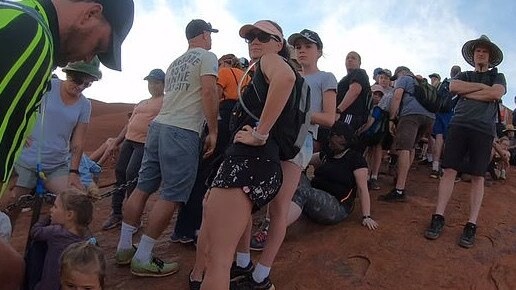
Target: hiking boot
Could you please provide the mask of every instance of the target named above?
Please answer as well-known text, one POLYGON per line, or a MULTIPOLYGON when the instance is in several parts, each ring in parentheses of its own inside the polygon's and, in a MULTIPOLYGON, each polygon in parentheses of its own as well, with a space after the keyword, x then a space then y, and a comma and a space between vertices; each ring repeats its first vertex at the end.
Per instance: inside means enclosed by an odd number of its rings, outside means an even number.
POLYGON ((441 173, 437 170, 432 170, 431 175, 430 173, 430 178, 437 179, 441 177, 441 173))
POLYGON ((400 194, 397 189, 394 189, 384 195, 380 195, 378 198, 379 201, 394 202, 404 202, 406 198, 405 194, 405 190, 402 190, 400 194))
POLYGON ((108 218, 102 225, 102 230, 107 230, 112 229, 117 227, 122 224, 121 223, 123 218, 121 214, 111 214, 108 218))
POLYGON ((126 265, 130 264, 133 257, 136 252, 137 248, 135 245, 132 245, 132 248, 128 249, 121 250, 117 250, 115 257, 116 263, 116 264, 121 265, 126 265))
POLYGON ((266 230, 261 230, 256 233, 253 236, 250 243, 250 249, 256 251, 262 251, 265 246, 266 241, 267 239, 268 231, 266 230))
POLYGON ((235 260, 232 264, 230 271, 230 281, 237 281, 249 276, 251 276, 254 269, 254 265, 251 260, 248 265, 245 268, 237 266, 235 260))
POLYGON ((433 240, 437 239, 440 235, 444 228, 445 222, 445 220, 443 216, 439 214, 433 214, 432 217, 430 226, 426 231, 424 235, 427 239, 433 240))
POLYGON ((466 248, 472 248, 475 242, 475 238, 476 230, 477 226, 474 224, 470 222, 468 222, 465 226, 463 230, 463 232, 458 242, 459 246, 466 248))
POLYGON ((263 281, 259 283, 255 281, 254 280, 252 276, 253 275, 250 275, 244 279, 242 279, 235 284, 231 289, 243 289, 264 290, 273 290, 276 288, 275 287, 272 283, 269 277, 266 277, 263 281))
POLYGON ((179 270, 179 265, 177 262, 167 263, 155 257, 153 257, 150 262, 146 263, 141 263, 135 259, 131 259, 131 273, 134 275, 144 277, 163 277, 168 276, 175 273, 179 270))
POLYGON ((380 188, 380 186, 378 180, 375 178, 371 178, 368 182, 368 188, 371 190, 379 190, 380 188))

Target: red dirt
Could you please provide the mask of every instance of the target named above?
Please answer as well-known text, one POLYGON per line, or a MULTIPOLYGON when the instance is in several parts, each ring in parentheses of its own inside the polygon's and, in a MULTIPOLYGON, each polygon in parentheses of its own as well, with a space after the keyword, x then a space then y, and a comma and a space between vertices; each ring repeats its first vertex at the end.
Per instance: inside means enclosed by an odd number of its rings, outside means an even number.
MULTIPOLYGON (((272 271, 271 278, 277 289, 343 289, 351 287, 358 289, 516 289, 516 217, 514 213, 516 201, 516 180, 512 169, 507 184, 496 183, 485 190, 485 197, 478 222, 477 243, 472 249, 462 249, 457 244, 457 240, 468 217, 469 205, 469 183, 461 182, 456 185, 454 194, 448 206, 446 228, 439 240, 429 241, 422 236, 434 209, 437 191, 437 181, 429 178, 429 169, 421 167, 410 171, 408 187, 408 201, 404 203, 388 204, 377 202, 376 197, 390 188, 390 178, 384 175, 380 177, 382 190, 372 192, 372 214, 381 226, 377 231, 370 231, 360 225, 360 210, 356 210, 349 219, 336 226, 323 226, 315 224, 304 218, 290 228, 272 271)), ((106 289, 188 289, 187 277, 194 261, 194 247, 170 243, 169 237, 174 220, 156 246, 155 253, 165 260, 178 260, 181 265, 180 273, 164 278, 140 278, 130 275, 128 268, 115 266, 114 257, 120 229, 105 232, 100 230, 101 224, 110 212, 110 199, 105 199, 96 203, 96 211, 92 228, 108 258, 106 289)), ((85 151, 91 152, 108 137, 115 136, 127 120, 126 113, 131 111, 133 105, 123 104, 110 104, 94 101, 92 119, 85 151)), ((18 251, 23 252, 31 213, 24 213, 18 220, 12 242, 18 251)), ((113 181, 113 166, 104 169, 100 184, 113 181)), ((253 252, 253 261, 258 258, 253 252)))

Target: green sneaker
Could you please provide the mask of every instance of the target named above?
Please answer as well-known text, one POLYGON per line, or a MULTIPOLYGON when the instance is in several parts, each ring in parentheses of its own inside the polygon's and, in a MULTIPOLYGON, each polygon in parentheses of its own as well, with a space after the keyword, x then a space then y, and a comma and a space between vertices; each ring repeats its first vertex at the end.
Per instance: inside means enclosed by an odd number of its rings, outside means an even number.
POLYGON ((132 245, 132 248, 123 250, 117 251, 115 257, 116 263, 119 265, 128 265, 130 264, 133 257, 136 252, 137 248, 135 245, 132 245))
POLYGON ((174 274, 174 273, 178 272, 179 268, 179 264, 177 262, 167 263, 155 257, 154 256, 149 263, 145 264, 140 263, 136 259, 132 259, 131 264, 131 272, 133 275, 145 277, 163 277, 174 274))

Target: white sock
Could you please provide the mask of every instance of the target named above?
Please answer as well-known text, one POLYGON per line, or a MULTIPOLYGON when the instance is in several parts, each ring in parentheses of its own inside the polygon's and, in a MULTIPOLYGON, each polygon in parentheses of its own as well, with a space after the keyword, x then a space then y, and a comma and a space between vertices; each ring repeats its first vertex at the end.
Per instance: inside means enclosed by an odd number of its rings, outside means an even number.
POLYGON ((378 179, 378 175, 377 174, 375 175, 372 174, 371 177, 371 179, 376 179, 377 180, 378 179))
POLYGON ((250 253, 245 253, 237 252, 236 255, 236 263, 238 267, 245 268, 249 265, 250 261, 251 258, 250 253))
POLYGON ((432 170, 437 171, 439 170, 439 161, 435 161, 435 159, 432 163, 432 170))
POLYGON ((255 282, 260 283, 264 281, 269 275, 271 268, 269 267, 263 266, 262 264, 258 263, 255 268, 252 275, 255 282))
POLYGON ((135 259, 140 262, 140 263, 145 264, 150 262, 152 257, 152 250, 156 242, 156 240, 146 235, 142 235, 138 248, 134 256, 134 260, 135 259))
POLYGON ((122 250, 131 249, 132 247, 132 240, 133 234, 136 230, 136 228, 124 222, 122 222, 121 227, 121 232, 120 239, 118 245, 117 250, 122 250))

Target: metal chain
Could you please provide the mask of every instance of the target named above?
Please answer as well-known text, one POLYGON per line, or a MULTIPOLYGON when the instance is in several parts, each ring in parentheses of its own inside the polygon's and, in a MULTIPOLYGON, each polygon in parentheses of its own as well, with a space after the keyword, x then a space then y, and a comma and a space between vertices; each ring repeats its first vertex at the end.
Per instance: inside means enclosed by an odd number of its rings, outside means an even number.
MULTIPOLYGON (((4 210, 7 213, 11 212, 17 209, 30 208, 33 206, 36 200, 37 196, 32 194, 27 194, 19 197, 17 201, 7 206, 4 210)), ((136 184, 138 180, 138 176, 132 180, 114 188, 106 192, 101 194, 97 200, 101 200, 112 195, 118 191, 125 191, 130 187, 136 184)), ((56 194, 50 192, 46 192, 43 196, 43 200, 48 204, 53 204, 56 198, 56 194)))

